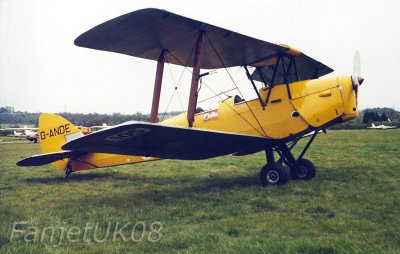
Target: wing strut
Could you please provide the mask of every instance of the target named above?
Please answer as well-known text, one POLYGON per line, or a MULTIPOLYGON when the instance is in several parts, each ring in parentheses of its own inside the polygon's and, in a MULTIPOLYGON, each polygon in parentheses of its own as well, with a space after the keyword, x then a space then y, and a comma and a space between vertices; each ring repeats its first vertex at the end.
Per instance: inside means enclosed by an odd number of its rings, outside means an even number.
POLYGON ((150 122, 154 123, 158 122, 158 113, 159 105, 161 90, 163 75, 165 59, 165 50, 163 49, 160 55, 158 60, 157 65, 155 80, 153 95, 152 105, 150 118, 150 122))
POLYGON ((194 117, 197 104, 198 92, 198 87, 200 74, 200 70, 203 58, 203 46, 202 48, 204 41, 204 33, 205 32, 201 31, 197 40, 196 43, 194 59, 192 76, 190 93, 187 114, 188 125, 189 127, 193 127, 194 117))
POLYGON ((264 111, 266 105, 265 104, 261 97, 259 92, 256 86, 246 65, 245 64, 244 68, 246 72, 247 77, 250 81, 256 93, 261 105, 264 111))

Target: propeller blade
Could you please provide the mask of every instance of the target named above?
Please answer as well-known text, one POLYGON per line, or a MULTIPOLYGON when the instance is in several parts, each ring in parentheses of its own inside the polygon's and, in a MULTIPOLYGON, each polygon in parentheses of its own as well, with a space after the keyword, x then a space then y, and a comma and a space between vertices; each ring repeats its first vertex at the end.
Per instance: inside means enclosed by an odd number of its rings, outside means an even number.
POLYGON ((363 83, 364 79, 364 78, 361 77, 361 66, 360 55, 358 51, 355 51, 353 63, 353 72, 352 79, 353 89, 357 92, 360 85, 363 83))
POLYGON ((358 51, 355 51, 353 63, 353 76, 361 76, 361 66, 360 55, 358 51))
POLYGON ((364 79, 363 77, 359 76, 358 77, 359 86, 360 85, 363 83, 364 79))
POLYGON ((360 85, 359 81, 359 77, 358 77, 354 75, 352 75, 351 78, 352 79, 352 83, 354 91, 358 92, 359 85, 360 85))

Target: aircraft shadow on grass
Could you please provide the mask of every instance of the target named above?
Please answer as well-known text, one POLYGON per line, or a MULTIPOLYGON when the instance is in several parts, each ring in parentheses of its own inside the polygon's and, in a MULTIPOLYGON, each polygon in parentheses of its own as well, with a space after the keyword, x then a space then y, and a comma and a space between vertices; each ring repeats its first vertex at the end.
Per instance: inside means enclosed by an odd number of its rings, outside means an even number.
POLYGON ((103 173, 73 174, 66 179, 58 176, 54 177, 37 177, 24 179, 24 181, 28 183, 49 184, 68 184, 74 182, 92 181, 115 180, 119 180, 132 185, 132 186, 145 184, 160 185, 179 185, 179 183, 185 183, 198 191, 205 192, 210 188, 229 189, 236 187, 244 187, 259 186, 259 180, 256 174, 249 174, 245 176, 241 175, 234 177, 209 177, 205 178, 187 177, 180 177, 176 178, 170 177, 156 177, 136 176, 118 173, 110 173, 107 172, 103 173))
POLYGON ((94 181, 97 179, 109 179, 114 178, 115 174, 109 173, 90 173, 88 174, 75 174, 71 176, 66 179, 64 176, 58 176, 52 177, 54 176, 44 177, 37 177, 24 179, 25 182, 30 183, 51 184, 67 184, 71 182, 90 181, 94 181))
MULTIPOLYGON (((239 189, 244 190, 254 188, 254 187, 266 190, 280 191, 285 189, 266 189, 260 186, 257 175, 250 170, 246 175, 239 174, 235 176, 224 175, 205 177, 204 178, 183 176, 179 177, 155 177, 139 175, 138 176, 117 172, 107 172, 91 173, 73 174, 67 179, 60 177, 41 177, 24 179, 26 183, 33 184, 70 184, 76 182, 94 183, 107 181, 112 182, 113 187, 107 195, 99 194, 92 195, 88 193, 78 196, 71 196, 71 199, 75 199, 82 204, 101 204, 114 207, 126 208, 127 204, 147 204, 151 206, 168 207, 184 200, 191 200, 198 204, 208 204, 215 205, 224 203, 224 196, 231 195, 231 190, 239 189), (150 185, 144 189, 143 185, 150 185), (133 186, 139 186, 138 190, 133 186), (116 193, 112 192, 119 188, 116 193)), ((326 174, 319 176, 327 181, 336 181, 336 175, 326 174)), ((267 206, 265 209, 274 209, 276 208, 267 206)), ((297 181, 293 184, 301 183, 301 181, 297 181)), ((307 192, 312 190, 303 190, 307 192)), ((324 184, 320 181, 319 184, 324 184)))

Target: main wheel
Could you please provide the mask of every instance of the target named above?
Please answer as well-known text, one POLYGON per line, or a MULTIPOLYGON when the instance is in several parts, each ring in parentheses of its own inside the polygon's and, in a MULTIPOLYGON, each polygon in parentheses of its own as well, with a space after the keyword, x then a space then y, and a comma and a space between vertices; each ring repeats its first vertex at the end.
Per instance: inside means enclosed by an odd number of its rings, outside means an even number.
POLYGON ((296 168, 292 168, 290 172, 291 174, 292 179, 301 180, 308 180, 315 177, 316 175, 316 169, 312 162, 306 159, 301 159, 296 162, 297 166, 296 168))
POLYGON ((282 185, 288 182, 289 178, 288 172, 284 166, 278 163, 272 162, 274 163, 269 163, 267 164, 261 169, 260 174, 260 179, 261 183, 263 186, 270 185, 282 185))

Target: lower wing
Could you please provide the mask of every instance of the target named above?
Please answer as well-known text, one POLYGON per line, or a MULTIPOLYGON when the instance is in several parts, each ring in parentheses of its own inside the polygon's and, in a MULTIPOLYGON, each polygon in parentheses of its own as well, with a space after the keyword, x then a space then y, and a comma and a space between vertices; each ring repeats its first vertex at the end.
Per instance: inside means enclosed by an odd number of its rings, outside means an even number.
POLYGON ((198 160, 221 156, 239 152, 250 149, 262 148, 273 141, 265 137, 232 133, 213 131, 200 129, 179 127, 139 122, 127 122, 120 125, 99 131, 71 141, 65 144, 61 149, 82 153, 107 153, 153 157, 164 159, 198 160))

